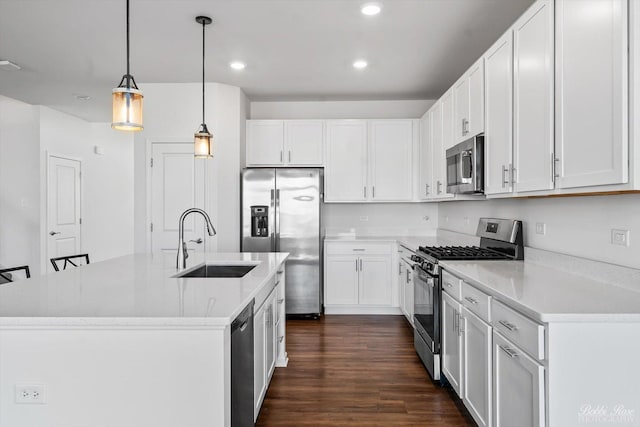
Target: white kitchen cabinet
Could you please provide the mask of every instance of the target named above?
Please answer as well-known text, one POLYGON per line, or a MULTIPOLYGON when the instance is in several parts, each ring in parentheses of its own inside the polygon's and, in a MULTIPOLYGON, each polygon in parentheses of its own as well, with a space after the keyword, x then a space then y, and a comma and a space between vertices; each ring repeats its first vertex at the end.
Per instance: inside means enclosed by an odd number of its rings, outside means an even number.
POLYGON ((454 145, 467 139, 484 131, 484 59, 480 58, 458 81, 453 87, 454 111, 454 121, 453 125, 454 139, 454 145))
POLYGON ((285 150, 284 160, 286 165, 293 166, 323 166, 325 131, 325 122, 321 120, 292 120, 290 121, 285 121, 285 150))
POLYGON ((369 125, 369 169, 371 196, 371 201, 406 201, 412 199, 413 191, 413 169, 412 165, 414 138, 414 120, 370 120, 369 125))
POLYGON ((267 378, 266 383, 269 383, 275 369, 276 353, 277 349, 276 340, 276 329, 275 331, 276 320, 275 316, 276 310, 276 291, 274 290, 271 295, 265 303, 266 307, 265 316, 265 369, 267 378))
POLYGON ((512 106, 513 98, 512 94, 513 74, 513 59, 512 32, 508 31, 505 35, 498 40, 485 54, 485 98, 486 124, 484 145, 485 153, 485 195, 507 193, 512 192, 511 179, 512 152, 513 142, 512 134, 513 112, 512 106))
MULTIPOLYGON (((433 174, 433 197, 438 198, 446 193, 446 162, 443 141, 442 115, 443 105, 443 101, 438 101, 430 111, 431 135, 432 158, 433 174)), ((450 96, 452 92, 448 92, 445 97, 450 96)))
POLYGON ((493 335, 494 407, 494 427, 510 427, 515 425, 525 427, 541 427, 545 425, 544 372, 544 367, 531 358, 516 346, 494 330, 493 335))
POLYGON ((356 255, 327 255, 325 269, 326 292, 325 303, 328 305, 358 305, 359 260, 356 255))
POLYGON ((275 328, 276 332, 276 367, 286 367, 288 363, 288 356, 286 350, 286 286, 284 265, 277 273, 278 277, 278 283, 276 287, 276 317, 275 315, 276 324, 275 328))
POLYGON ((367 201, 367 122, 363 120, 339 120, 327 122, 326 164, 325 169, 325 202, 342 201, 367 201))
POLYGON ((427 200, 431 197, 433 188, 433 151, 431 135, 431 115, 429 111, 424 114, 420 120, 420 133, 419 156, 419 176, 417 190, 418 199, 423 200, 427 200))
POLYGON ((442 372, 446 377, 453 389, 459 396, 463 396, 462 375, 462 334, 460 326, 460 321, 461 305, 447 293, 443 291, 442 296, 442 337, 441 341, 442 365, 442 372))
POLYGON ((394 302, 393 293, 398 291, 392 276, 392 244, 385 242, 369 242, 363 243, 359 241, 344 242, 326 242, 325 247, 325 313, 332 314, 401 314, 398 304, 394 302))
POLYGON ((462 400, 479 427, 492 427, 492 403, 492 327, 465 307, 462 307, 462 314, 462 379, 462 400))
POLYGON ((279 165, 283 164, 284 158, 284 121, 280 120, 251 120, 247 122, 247 164, 251 166, 258 165, 279 165))
POLYGON ((512 179, 514 191, 519 193, 533 191, 549 190, 554 188, 552 165, 554 149, 554 51, 553 0, 539 0, 526 11, 513 26, 513 50, 514 54, 513 73, 513 87, 514 141, 512 179))
POLYGON ((408 201, 413 200, 413 156, 414 138, 417 132, 417 120, 337 120, 327 122, 327 146, 325 176, 325 202, 356 202, 367 201, 371 202, 408 201))
POLYGON ((266 355, 266 330, 265 326, 266 312, 266 304, 265 304, 254 313, 254 419, 257 419, 266 390, 267 386, 266 355))
POLYGON ((320 120, 250 120, 247 123, 247 165, 252 166, 323 166, 325 122, 320 120))
POLYGON ((568 188, 626 183, 628 179, 628 67, 628 0, 572 0, 568 1, 557 1, 555 10, 556 58, 555 92, 556 122, 556 188, 568 188))
POLYGON ((391 306, 391 291, 390 280, 391 264, 389 256, 379 256, 371 255, 369 256, 360 256, 359 273, 359 298, 358 303, 362 305, 376 305, 391 306))

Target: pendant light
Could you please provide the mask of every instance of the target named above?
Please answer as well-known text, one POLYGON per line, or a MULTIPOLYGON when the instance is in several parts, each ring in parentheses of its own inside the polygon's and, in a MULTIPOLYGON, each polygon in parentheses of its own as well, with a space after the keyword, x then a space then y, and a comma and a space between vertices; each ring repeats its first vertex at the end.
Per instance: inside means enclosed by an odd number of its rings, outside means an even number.
POLYGON ((197 23, 202 24, 202 122, 198 130, 194 136, 194 154, 196 158, 209 158, 213 157, 213 138, 207 127, 205 120, 205 26, 212 23, 212 19, 205 16, 197 16, 195 19, 197 23))
POLYGON ((112 106, 113 110, 112 121, 112 128, 117 130, 137 132, 143 130, 143 93, 138 88, 133 77, 130 73, 130 53, 129 20, 129 0, 126 0, 126 16, 127 66, 126 73, 117 87, 112 90, 112 106))

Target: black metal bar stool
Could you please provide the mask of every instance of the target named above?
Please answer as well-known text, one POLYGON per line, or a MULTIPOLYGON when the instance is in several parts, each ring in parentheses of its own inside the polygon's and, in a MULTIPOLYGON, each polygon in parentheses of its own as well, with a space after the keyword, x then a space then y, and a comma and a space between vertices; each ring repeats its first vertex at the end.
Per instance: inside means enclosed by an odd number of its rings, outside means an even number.
POLYGON ((80 254, 76 255, 72 255, 53 258, 50 259, 55 271, 60 271, 59 263, 62 263, 62 270, 66 270, 68 265, 75 267, 82 265, 90 264, 89 255, 87 254, 80 254))
POLYGON ((20 277, 16 278, 13 273, 21 271, 24 271, 26 278, 30 278, 30 272, 29 267, 25 265, 26 266, 12 267, 13 268, 0 269, 0 284, 12 282, 22 279, 20 277))

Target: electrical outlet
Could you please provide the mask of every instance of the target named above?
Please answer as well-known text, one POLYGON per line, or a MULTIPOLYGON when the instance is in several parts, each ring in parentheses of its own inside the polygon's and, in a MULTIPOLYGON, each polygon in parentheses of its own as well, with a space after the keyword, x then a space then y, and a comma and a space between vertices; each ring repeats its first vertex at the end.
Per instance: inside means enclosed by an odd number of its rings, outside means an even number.
POLYGON ((19 404, 45 404, 45 386, 38 384, 17 384, 15 387, 15 402, 19 404))
POLYGON ((546 224, 544 223, 539 222, 537 223, 536 224, 536 234, 543 235, 547 234, 546 233, 546 224))
POLYGON ((630 231, 622 229, 611 229, 611 244, 615 245, 628 247, 630 243, 630 231))
POLYGON ((359 219, 361 222, 365 222, 369 220, 368 216, 360 216, 359 219))
POLYGON ((469 217, 464 217, 464 221, 465 225, 469 225, 470 224, 470 220, 469 217))

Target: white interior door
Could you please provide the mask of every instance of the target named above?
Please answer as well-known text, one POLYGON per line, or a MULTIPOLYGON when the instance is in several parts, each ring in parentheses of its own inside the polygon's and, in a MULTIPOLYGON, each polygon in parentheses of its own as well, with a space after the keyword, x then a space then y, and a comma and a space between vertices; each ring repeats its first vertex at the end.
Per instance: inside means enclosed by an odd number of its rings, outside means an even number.
MULTIPOLYGON (((165 252, 176 252, 178 247, 178 225, 180 215, 187 209, 194 207, 204 209, 205 201, 205 161, 194 158, 193 143, 153 143, 152 147, 151 180, 151 249, 152 253, 165 252)), ((185 220, 184 237, 190 252, 204 252, 206 230, 201 216, 192 214, 185 220)))
MULTIPOLYGON (((48 157, 47 196, 47 222, 48 250, 47 255, 48 259, 62 256, 80 254, 82 249, 81 238, 81 161, 52 156, 48 157)), ((52 266, 48 263, 49 269, 53 271, 52 266)))

